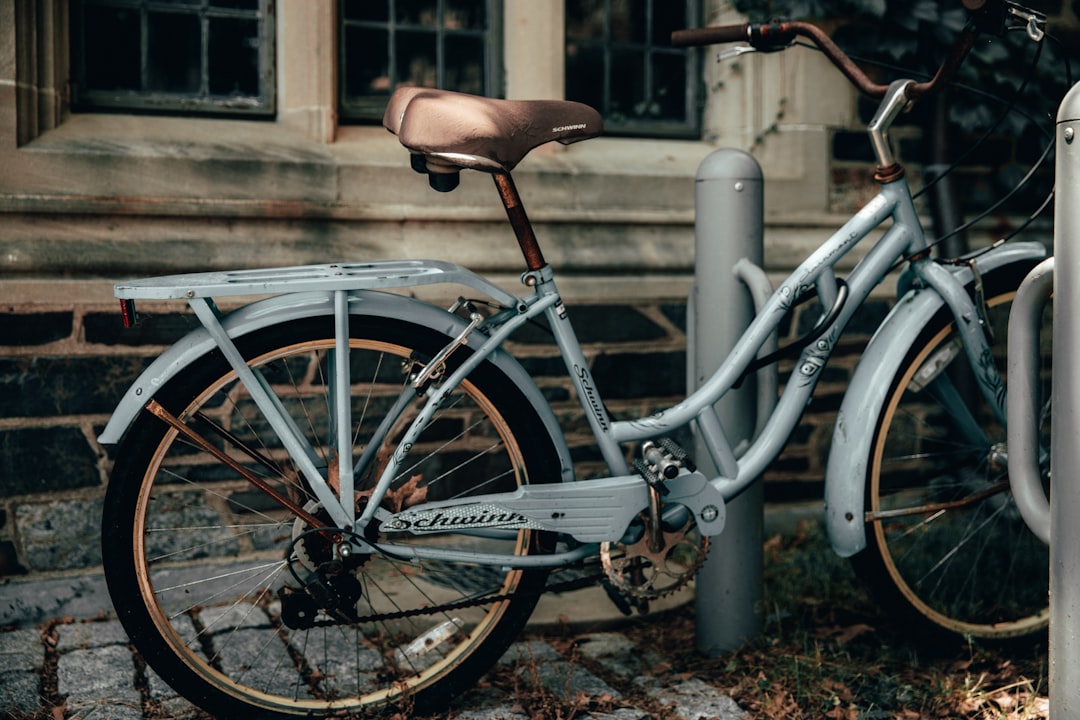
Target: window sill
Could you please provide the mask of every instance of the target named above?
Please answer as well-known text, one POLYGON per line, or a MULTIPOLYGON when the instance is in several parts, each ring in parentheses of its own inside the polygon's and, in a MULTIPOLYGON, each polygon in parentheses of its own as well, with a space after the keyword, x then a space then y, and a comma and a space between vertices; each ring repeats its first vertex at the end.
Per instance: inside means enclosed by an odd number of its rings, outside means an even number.
MULTIPOLYGON (((393 136, 379 126, 340 127, 336 143, 319 144, 280 124, 254 121, 92 114, 78 114, 16 150, 1 153, 13 171, 0 181, 0 202, 9 209, 143 214, 253 215, 268 212, 285 215, 383 219, 390 217, 489 219, 501 217, 502 210, 482 173, 465 172, 458 191, 444 195, 435 193, 409 169, 408 156, 393 136)), ((531 214, 538 221, 580 220, 622 222, 688 222, 692 220, 692 181, 699 160, 712 148, 694 141, 645 141, 622 138, 600 138, 566 147, 555 144, 535 149, 514 173, 531 214)))
MULTIPOLYGON (((504 213, 483 173, 464 171, 460 188, 448 194, 435 193, 409 168, 408 155, 392 135, 380 126, 341 126, 334 144, 320 144, 284 124, 258 121, 75 113, 58 126, 15 150, 0 150, 0 158, 12 171, 0 178, 0 211, 173 216, 311 218, 384 221, 424 220, 501 221, 504 213)), ((693 223, 693 181, 700 163, 715 147, 707 142, 602 137, 568 146, 553 143, 533 150, 513 173, 531 217, 537 222, 566 223, 685 225, 693 223)), ((779 198, 784 182, 771 179, 765 197, 779 198)), ((785 200, 778 204, 786 218, 795 206, 785 200)))

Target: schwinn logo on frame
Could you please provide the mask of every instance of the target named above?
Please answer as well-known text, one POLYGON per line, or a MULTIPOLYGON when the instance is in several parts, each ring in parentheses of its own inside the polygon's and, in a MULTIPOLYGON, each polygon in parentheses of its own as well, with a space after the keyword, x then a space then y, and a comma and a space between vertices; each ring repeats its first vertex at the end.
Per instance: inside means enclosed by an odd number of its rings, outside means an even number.
POLYGON ((503 528, 508 529, 523 529, 527 528, 542 529, 538 525, 522 514, 493 505, 480 504, 462 506, 426 511, 405 511, 395 516, 388 524, 390 530, 418 532, 437 532, 450 530, 503 528))

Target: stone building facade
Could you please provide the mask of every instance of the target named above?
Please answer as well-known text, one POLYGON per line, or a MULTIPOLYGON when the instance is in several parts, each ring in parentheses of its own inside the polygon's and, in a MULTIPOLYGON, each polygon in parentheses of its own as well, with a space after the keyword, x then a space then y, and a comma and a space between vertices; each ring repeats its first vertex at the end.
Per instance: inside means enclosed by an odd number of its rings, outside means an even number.
MULTIPOLYGON (((460 188, 443 196, 410 170, 407 154, 381 126, 339 124, 336 109, 335 0, 276 0, 277 112, 272 120, 71 112, 68 0, 0 0, 0 574, 58 572, 100 565, 97 525, 112 456, 95 440, 124 389, 151 359, 193 325, 182 304, 142 304, 143 325, 124 331, 111 288, 117 280, 155 274, 403 257, 452 259, 515 289, 521 260, 489 177, 464 172, 460 188)), ((832 158, 834 134, 857 126, 855 97, 845 81, 818 55, 798 50, 720 65, 703 56, 705 102, 702 140, 649 140, 615 137, 533 151, 514 176, 565 295, 597 377, 615 412, 650 412, 685 391, 685 305, 693 274, 694 175, 700 161, 718 146, 752 149, 765 171, 767 270, 775 276, 791 268, 873 188, 868 173, 849 175, 848 168, 865 166, 832 158), (857 178, 838 193, 830 177, 857 178)), ((860 347, 887 309, 893 288, 882 287, 829 368, 804 424, 766 477, 767 498, 818 498, 832 417, 860 347)), ((506 0, 503 13, 505 96, 513 99, 563 96, 563 0, 506 0)), ((542 339, 525 336, 512 345, 563 418, 584 473, 597 459, 586 440, 573 392, 551 362, 553 348, 542 339)), ((711 0, 705 10, 712 23, 736 18, 726 2, 711 0)), ((423 296, 440 303, 447 301, 433 288, 423 296)))

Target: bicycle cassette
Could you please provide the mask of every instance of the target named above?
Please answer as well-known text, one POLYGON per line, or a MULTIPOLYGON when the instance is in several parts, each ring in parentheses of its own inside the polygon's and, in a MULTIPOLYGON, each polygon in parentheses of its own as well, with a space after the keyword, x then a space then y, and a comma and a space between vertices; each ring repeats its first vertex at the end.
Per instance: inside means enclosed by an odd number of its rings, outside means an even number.
POLYGON ((696 574, 704 562, 708 551, 709 539, 698 531, 691 517, 683 527, 674 531, 662 531, 662 542, 659 550, 652 550, 647 532, 635 543, 628 545, 616 542, 605 542, 601 544, 600 554, 603 567, 612 585, 620 591, 634 598, 647 600, 659 598, 672 593, 686 585, 696 574))

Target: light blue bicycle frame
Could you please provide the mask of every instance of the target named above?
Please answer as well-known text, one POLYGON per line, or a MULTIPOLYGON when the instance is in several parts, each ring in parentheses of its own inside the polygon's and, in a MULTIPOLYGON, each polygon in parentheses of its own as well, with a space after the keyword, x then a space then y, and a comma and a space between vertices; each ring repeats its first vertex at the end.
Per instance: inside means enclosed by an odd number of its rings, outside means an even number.
MULTIPOLYGON (((665 483, 664 512, 668 518, 691 512, 703 535, 715 535, 723 529, 724 503, 745 489, 781 451, 809 401, 824 366, 848 321, 900 258, 912 258, 907 284, 932 294, 956 316, 968 362, 979 368, 980 389, 1004 425, 1005 399, 1002 381, 993 365, 981 317, 982 310, 965 289, 976 267, 950 270, 931 260, 906 179, 883 183, 879 193, 813 253, 773 293, 713 376, 679 404, 647 418, 616 421, 606 411, 548 266, 521 278, 533 293, 519 298, 454 264, 432 261, 406 261, 183 275, 135 282, 116 287, 120 298, 185 298, 205 327, 151 366, 124 398, 100 440, 114 443, 169 376, 213 345, 221 349, 336 526, 343 529, 353 552, 378 552, 405 559, 436 559, 515 567, 557 567, 596 553, 599 543, 624 540, 640 530, 633 522, 650 504, 649 484, 626 465, 623 444, 661 437, 687 425, 695 425, 720 475, 711 479, 685 468, 665 483), (316 467, 315 453, 258 372, 247 365, 231 339, 239 332, 214 307, 213 296, 282 293, 278 301, 244 312, 234 326, 268 324, 306 304, 329 303, 336 327, 336 356, 347 354, 350 306, 372 289, 412 286, 453 281, 484 291, 506 308, 485 320, 477 315, 403 392, 350 473, 345 468, 337 495, 316 467), (420 504, 394 514, 379 505, 416 439, 449 394, 523 324, 540 316, 547 319, 611 477, 579 481, 523 485, 514 492, 420 504), (747 450, 737 458, 713 406, 739 383, 796 300, 815 289, 824 313, 816 340, 803 350, 774 412, 747 450), (450 514, 461 520, 449 532, 466 535, 491 535, 533 528, 562 534, 569 549, 551 554, 518 556, 382 542, 372 545, 362 538, 362 528, 376 519, 387 534, 438 531, 431 518, 450 514), (360 475, 384 441, 398 412, 419 397, 427 400, 391 457, 360 517, 354 517, 352 477, 360 475), (841 283, 834 266, 890 218, 890 225, 841 283), (436 378, 444 359, 466 343, 472 351, 448 376, 436 378), (511 521, 496 531, 484 519, 494 514, 511 521)), ((849 477, 829 478, 828 502, 844 516, 829 527, 838 553, 850 554, 861 548, 863 479, 857 459, 850 462, 849 477)), ((348 362, 333 362, 331 389, 337 447, 341 457, 352 457, 348 362)), ((1015 252, 990 250, 979 261, 991 268, 1038 253, 1030 248, 1015 252)), ((958 397, 947 406, 969 434, 981 439, 981 431, 958 397)), ((868 446, 873 428, 862 424, 853 452, 868 446)))

